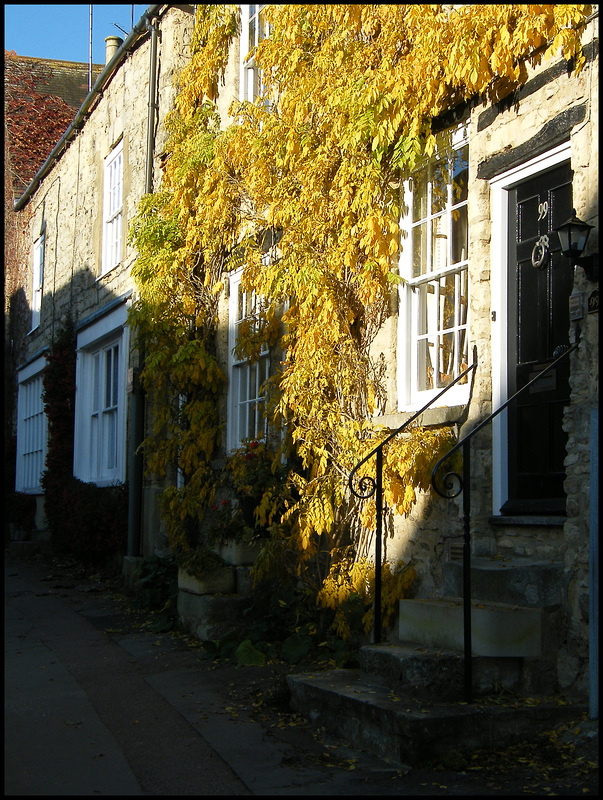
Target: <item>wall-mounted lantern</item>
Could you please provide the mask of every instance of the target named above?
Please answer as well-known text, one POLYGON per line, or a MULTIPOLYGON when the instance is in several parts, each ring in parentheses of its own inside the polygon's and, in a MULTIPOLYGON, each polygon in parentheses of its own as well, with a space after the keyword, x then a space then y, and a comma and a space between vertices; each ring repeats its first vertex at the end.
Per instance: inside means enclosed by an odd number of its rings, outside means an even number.
POLYGON ((587 278, 591 281, 598 281, 598 252, 587 256, 582 256, 591 230, 593 226, 578 219, 574 208, 571 217, 565 222, 556 227, 554 231, 558 233, 562 254, 570 259, 572 265, 577 265, 583 268, 587 278))

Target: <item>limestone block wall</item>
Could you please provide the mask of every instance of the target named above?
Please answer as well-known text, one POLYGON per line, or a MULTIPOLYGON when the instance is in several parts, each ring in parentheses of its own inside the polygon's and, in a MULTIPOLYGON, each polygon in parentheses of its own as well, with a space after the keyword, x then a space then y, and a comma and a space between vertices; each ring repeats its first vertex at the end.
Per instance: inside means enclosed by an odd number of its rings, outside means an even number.
MULTIPOLYGON (((472 106, 469 122, 469 200, 470 347, 477 346, 479 364, 462 434, 493 411, 493 369, 500 369, 492 343, 498 320, 491 319, 500 277, 492 273, 498 263, 493 243, 494 225, 490 179, 566 141, 570 141, 574 205, 580 218, 596 226, 592 234, 591 251, 598 251, 598 26, 595 20, 582 36, 588 64, 580 74, 569 74, 565 62, 552 59, 530 70, 529 82, 508 102, 493 106, 482 103, 472 106)), ((472 453, 472 530, 474 554, 490 556, 516 556, 565 564, 564 607, 568 641, 566 655, 561 655, 559 671, 562 685, 576 680, 576 663, 584 661, 587 642, 588 553, 590 445, 590 411, 598 402, 598 314, 585 314, 580 323, 583 344, 571 363, 571 404, 566 410, 564 426, 569 435, 566 463, 567 520, 564 525, 526 528, 492 525, 492 431, 488 427, 475 438, 472 453)), ((441 563, 448 557, 450 543, 461 534, 460 502, 423 496, 407 520, 398 518, 390 522, 391 539, 386 542, 388 559, 413 559, 420 574, 418 596, 436 596, 443 592, 441 563)), ((387 362, 388 410, 391 414, 396 408, 395 386, 397 317, 394 312, 375 343, 374 354, 384 352, 387 362)), ((576 285, 586 296, 595 288, 578 269, 576 285)), ((392 414, 391 428, 404 421, 401 415, 392 414)))
MULTIPOLYGON (((29 337, 27 358, 49 342, 56 327, 70 308, 76 324, 114 299, 134 289, 130 272, 136 253, 127 243, 127 227, 135 213, 144 190, 146 157, 150 44, 148 39, 131 53, 110 80, 79 134, 70 143, 21 214, 28 218, 25 241, 33 242, 45 224, 46 228, 45 270, 41 322, 38 331, 29 337), (101 278, 103 191, 103 160, 122 138, 124 144, 122 261, 118 266, 101 278)), ((155 156, 159 155, 166 139, 164 120, 174 101, 174 77, 187 60, 193 22, 193 16, 171 8, 161 20, 158 47, 158 102, 155 156)), ((156 186, 161 176, 157 157, 154 166, 154 177, 156 186)), ((33 257, 30 247, 30 272, 33 257)))
MULTIPOLYGON (((47 347, 69 311, 77 325, 103 309, 114 300, 135 293, 131 270, 137 254, 127 242, 127 231, 145 189, 150 69, 150 39, 146 39, 128 54, 103 89, 79 133, 70 141, 19 216, 28 253, 28 270, 31 277, 33 262, 33 243, 44 228, 46 235, 43 296, 40 326, 27 337, 25 360, 47 347), (121 263, 101 277, 104 159, 121 139, 123 143, 123 210, 121 263)), ((159 22, 157 48, 157 105, 154 124, 155 138, 153 172, 154 188, 159 185, 161 178, 161 158, 167 139, 165 117, 174 106, 176 76, 188 61, 194 19, 192 14, 173 8, 166 11, 159 22)), ((152 553, 160 531, 156 501, 157 487, 146 485, 144 503, 145 552, 152 553)), ((30 306, 32 285, 30 278, 25 290, 30 306)))

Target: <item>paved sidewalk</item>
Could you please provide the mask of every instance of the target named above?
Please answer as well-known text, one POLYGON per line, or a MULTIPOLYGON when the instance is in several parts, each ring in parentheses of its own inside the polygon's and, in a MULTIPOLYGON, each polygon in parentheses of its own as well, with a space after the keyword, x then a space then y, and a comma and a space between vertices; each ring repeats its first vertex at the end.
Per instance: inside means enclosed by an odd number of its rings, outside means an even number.
POLYGON ((168 795, 329 794, 371 794, 381 784, 380 794, 398 793, 387 784, 400 771, 365 754, 364 771, 357 773, 324 762, 325 749, 314 740, 309 729, 295 726, 272 737, 240 707, 232 707, 224 675, 236 678, 238 669, 212 670, 200 660, 199 654, 172 643, 170 636, 147 632, 122 633, 112 628, 114 608, 94 591, 62 591, 62 584, 48 580, 48 571, 38 563, 5 558, 5 794, 14 795, 164 794, 168 795))
POLYGON ((179 635, 154 633, 140 624, 150 615, 128 612, 115 596, 116 587, 84 570, 68 569, 54 557, 27 559, 5 556, 5 795, 384 795, 437 795, 598 794, 598 772, 585 767, 597 755, 598 723, 578 723, 562 735, 576 745, 578 758, 561 771, 556 768, 563 752, 555 747, 540 771, 528 752, 481 758, 469 768, 399 768, 350 747, 290 711, 286 693, 278 697, 279 666, 239 668, 229 663, 213 664, 179 635))

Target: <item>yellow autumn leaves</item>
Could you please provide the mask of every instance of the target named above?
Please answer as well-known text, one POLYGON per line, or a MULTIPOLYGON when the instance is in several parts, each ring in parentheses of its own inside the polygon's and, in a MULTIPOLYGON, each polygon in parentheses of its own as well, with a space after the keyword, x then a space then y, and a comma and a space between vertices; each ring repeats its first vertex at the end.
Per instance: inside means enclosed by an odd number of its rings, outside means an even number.
MULTIPOLYGON (((154 393, 155 434, 149 445, 153 464, 165 468, 169 458, 179 458, 201 501, 210 496, 207 464, 219 440, 219 420, 209 407, 218 408, 224 384, 214 356, 218 299, 228 271, 244 264, 243 286, 264 298, 264 330, 273 345, 281 335, 282 363, 275 377, 274 421, 286 421, 289 445, 302 466, 289 477, 300 497, 288 510, 285 521, 303 559, 324 548, 335 566, 359 509, 344 491, 350 470, 380 439, 370 420, 384 410, 384 383, 371 347, 389 311, 400 247, 401 179, 436 146, 430 123, 436 115, 472 97, 499 99, 527 79, 527 66, 560 52, 581 68, 580 31, 591 5, 466 4, 460 5, 280 5, 266 7, 271 32, 254 54, 266 93, 254 103, 232 102, 229 121, 218 119, 215 104, 238 31, 238 6, 197 5, 191 61, 181 73, 161 194, 143 200, 132 230, 140 255, 134 270, 142 300, 137 309, 138 328, 147 349, 146 378, 154 393), (260 237, 271 228, 282 235, 271 259, 261 258, 260 237), (187 418, 173 398, 180 392, 188 403, 208 402, 187 418), (194 437, 198 435, 199 455, 194 457, 194 437)), ((388 447, 385 471, 385 495, 388 506, 408 515, 418 491, 427 489, 430 467, 448 446, 448 432, 418 429, 388 447)), ((249 326, 249 342, 241 342, 241 352, 252 360, 258 354, 257 329, 249 326)), ((361 517, 368 529, 375 525, 369 502, 361 517)), ((194 509, 194 493, 182 494, 187 513, 194 509)), ((171 513, 178 498, 171 492, 171 513)), ((269 506, 262 513, 273 520, 269 506)))

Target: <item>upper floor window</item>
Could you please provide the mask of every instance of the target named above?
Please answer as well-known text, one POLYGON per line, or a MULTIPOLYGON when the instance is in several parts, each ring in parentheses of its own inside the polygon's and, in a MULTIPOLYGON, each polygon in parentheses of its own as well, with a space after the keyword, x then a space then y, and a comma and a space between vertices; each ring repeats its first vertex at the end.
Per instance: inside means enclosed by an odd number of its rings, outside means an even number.
POLYGON ((121 262, 122 236, 123 192, 123 142, 120 142, 105 160, 104 165, 103 223, 102 264, 102 274, 106 273, 121 262))
POLYGON ((35 330, 40 325, 41 309, 43 290, 44 262, 45 246, 45 236, 43 232, 35 242, 33 250, 33 271, 32 290, 31 313, 31 331, 35 330))
POLYGON ((44 357, 40 357, 19 372, 19 381, 17 411, 17 456, 15 489, 20 492, 33 493, 41 493, 41 477, 44 470, 47 445, 47 418, 44 410, 43 393, 43 370, 46 363, 44 357))
POLYGON ((253 102, 262 92, 261 72, 256 64, 255 55, 249 56, 262 39, 267 38, 270 33, 269 25, 266 19, 264 11, 266 3, 255 5, 241 5, 241 12, 240 72, 240 100, 246 100, 253 102))
POLYGON ((258 317, 261 306, 261 299, 253 292, 244 291, 241 284, 242 269, 230 276, 229 323, 229 359, 228 450, 239 448, 244 439, 255 438, 266 438, 267 422, 265 411, 265 401, 262 388, 269 375, 270 360, 268 346, 262 346, 259 359, 253 363, 245 358, 237 355, 236 349, 241 333, 242 322, 254 322, 258 317))
MULTIPOLYGON (((400 261, 400 272, 405 281, 400 290, 400 327, 398 340, 399 408, 424 404, 459 375, 468 365, 468 222, 467 209, 468 187, 468 146, 465 127, 453 133, 452 147, 444 150, 418 167, 405 187, 406 213, 402 220, 402 229, 405 233, 400 261)), ((466 387, 456 385, 446 397, 446 404, 458 403, 460 394, 466 394, 466 387)))

